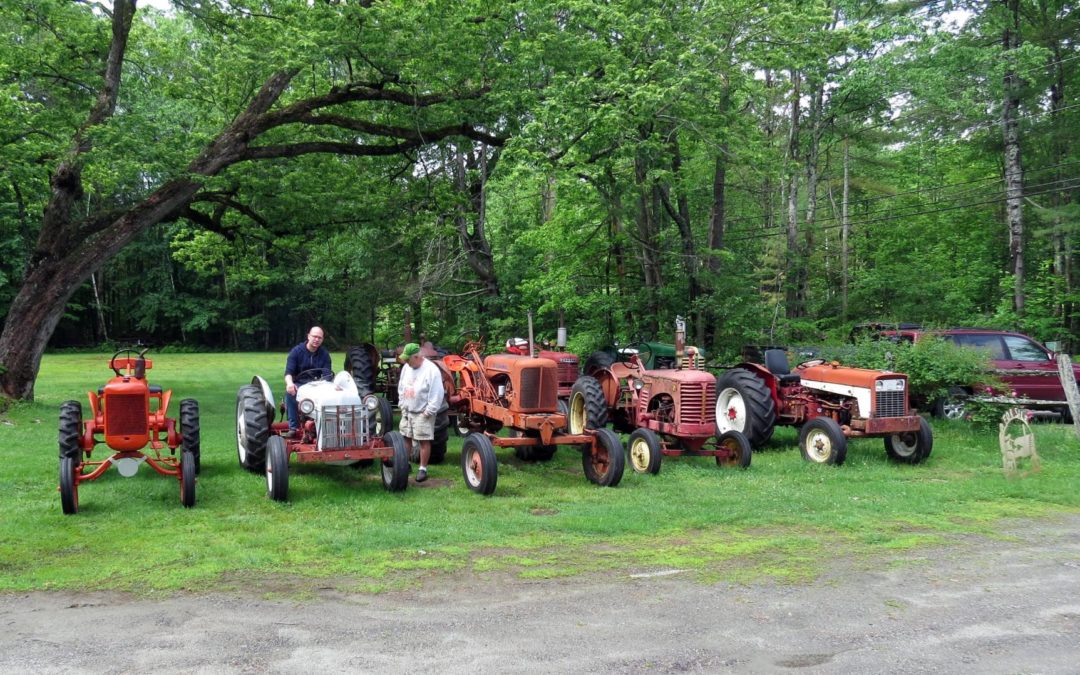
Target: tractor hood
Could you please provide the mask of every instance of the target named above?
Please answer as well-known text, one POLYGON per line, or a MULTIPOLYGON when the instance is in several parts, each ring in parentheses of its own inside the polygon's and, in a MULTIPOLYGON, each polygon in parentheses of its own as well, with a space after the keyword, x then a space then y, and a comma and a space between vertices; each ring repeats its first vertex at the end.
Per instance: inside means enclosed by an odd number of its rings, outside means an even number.
POLYGON ((484 368, 488 373, 489 379, 495 373, 509 374, 514 370, 519 370, 525 368, 556 368, 555 362, 545 358, 536 358, 520 355, 499 353, 484 357, 484 368))
POLYGON ((840 366, 831 364, 824 364, 795 369, 800 376, 802 386, 855 398, 859 408, 859 414, 865 418, 881 416, 892 416, 907 414, 907 375, 893 372, 840 366))
POLYGON ((684 369, 682 370, 670 369, 647 370, 647 377, 654 380, 666 380, 679 383, 715 383, 716 377, 708 372, 696 370, 684 369))
POLYGON ((796 371, 804 382, 811 381, 858 387, 874 390, 878 380, 901 380, 905 383, 899 386, 906 390, 907 375, 893 372, 849 367, 829 364, 823 364, 801 368, 796 371))

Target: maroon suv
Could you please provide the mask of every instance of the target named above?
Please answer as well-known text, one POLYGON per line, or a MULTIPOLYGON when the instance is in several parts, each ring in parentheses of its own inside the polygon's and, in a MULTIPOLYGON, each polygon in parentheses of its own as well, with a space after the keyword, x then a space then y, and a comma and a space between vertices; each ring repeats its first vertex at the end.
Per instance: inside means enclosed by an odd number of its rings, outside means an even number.
MULTIPOLYGON (((910 324, 899 324, 890 328, 880 327, 879 336, 908 341, 917 341, 921 335, 932 334, 954 342, 959 345, 983 350, 987 352, 997 372, 996 376, 1010 387, 1016 397, 1028 400, 1022 401, 1025 406, 1040 408, 1055 409, 1067 414, 1067 406, 1057 405, 1067 400, 1059 377, 1054 353, 1032 338, 1019 333, 998 330, 967 328, 937 329, 926 329, 910 324), (1032 375, 1020 374, 1014 371, 1028 371, 1032 375)), ((961 417, 964 409, 954 401, 939 401, 933 412, 946 417, 961 417)), ((1080 381, 1080 365, 1074 364, 1073 369, 1080 381)))

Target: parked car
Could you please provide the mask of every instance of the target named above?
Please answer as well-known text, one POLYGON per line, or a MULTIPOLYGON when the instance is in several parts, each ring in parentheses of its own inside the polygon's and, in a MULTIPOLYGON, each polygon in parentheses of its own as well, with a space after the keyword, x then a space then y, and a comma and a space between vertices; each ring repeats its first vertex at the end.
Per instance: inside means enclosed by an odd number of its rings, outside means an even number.
MULTIPOLYGON (((864 334, 868 332, 882 338, 913 342, 928 334, 949 340, 960 346, 983 350, 987 353, 993 365, 996 377, 1010 388, 1008 395, 1014 395, 1025 407, 1054 410, 1068 417, 1065 392, 1058 373, 1055 353, 1039 342, 1021 333, 991 329, 969 328, 925 329, 917 324, 870 324, 857 327, 855 332, 864 334)), ((974 393, 970 388, 957 387, 951 398, 937 401, 933 410, 936 415, 951 418, 960 418, 964 415, 963 398, 974 393)), ((1074 372, 1080 380, 1080 365, 1073 364, 1074 372)))

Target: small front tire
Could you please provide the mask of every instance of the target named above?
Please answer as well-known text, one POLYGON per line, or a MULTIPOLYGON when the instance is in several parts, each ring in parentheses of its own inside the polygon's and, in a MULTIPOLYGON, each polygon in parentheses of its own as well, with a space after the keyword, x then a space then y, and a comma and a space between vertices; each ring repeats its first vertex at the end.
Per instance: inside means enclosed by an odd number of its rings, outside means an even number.
POLYGON ((186 508, 191 508, 195 506, 196 500, 196 484, 197 462, 194 454, 188 450, 184 450, 181 454, 180 473, 180 497, 182 505, 186 508))
POLYGON ((192 453, 195 474, 199 474, 201 470, 200 432, 199 409, 197 401, 193 399, 185 399, 180 401, 180 425, 182 440, 182 452, 188 452, 192 453))
POLYGON ((897 462, 911 464, 917 464, 923 461, 930 455, 933 445, 933 438, 932 431, 927 421, 920 417, 918 430, 896 434, 887 435, 884 439, 885 450, 890 460, 897 462))
POLYGON ((267 444, 265 468, 268 495, 272 500, 283 502, 288 500, 288 484, 289 478, 288 453, 285 440, 279 436, 271 436, 267 444))
POLYGON ((461 455, 461 464, 464 479, 469 489, 483 495, 489 495, 494 492, 497 482, 497 461, 493 445, 488 437, 480 433, 471 433, 464 439, 461 455))
POLYGON ((839 424, 829 417, 816 417, 804 424, 801 430, 799 443, 803 458, 807 461, 819 464, 841 465, 846 458, 847 440, 839 424))
POLYGON ((62 457, 60 461, 59 477, 62 512, 66 515, 72 515, 78 513, 78 480, 79 462, 71 457, 62 457))
POLYGON ((409 454, 404 437, 398 431, 390 431, 383 436, 383 442, 393 449, 393 458, 389 463, 384 459, 381 463, 381 477, 385 489, 390 492, 400 492, 407 488, 411 469, 409 461, 409 454))
POLYGON ((594 444, 583 446, 583 468, 587 478, 590 482, 605 487, 616 487, 621 480, 624 471, 625 461, 624 449, 621 440, 613 431, 605 428, 595 430, 594 444))
POLYGON ((662 456, 662 444, 658 435, 650 429, 640 428, 632 432, 627 445, 631 466, 634 472, 641 474, 658 474, 661 468, 662 456))
POLYGON ((744 469, 750 466, 752 458, 752 445, 746 435, 738 431, 730 430, 719 435, 717 439, 718 453, 715 457, 717 465, 723 467, 735 467, 744 469))

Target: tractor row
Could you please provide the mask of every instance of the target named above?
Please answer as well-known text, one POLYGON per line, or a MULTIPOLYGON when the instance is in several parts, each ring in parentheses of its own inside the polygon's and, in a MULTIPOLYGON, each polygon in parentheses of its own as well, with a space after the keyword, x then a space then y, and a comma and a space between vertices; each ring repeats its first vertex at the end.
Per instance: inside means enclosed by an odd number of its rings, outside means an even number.
MULTIPOLYGON (((767 444, 777 424, 800 427, 799 444, 803 457, 810 462, 839 465, 844 462, 848 437, 882 436, 889 459, 915 465, 930 455, 933 439, 929 425, 909 408, 906 374, 843 367, 821 361, 804 362, 791 373, 784 350, 766 349, 760 363, 751 358, 716 377, 705 370, 703 354, 685 343, 685 323, 677 320, 674 346, 646 343, 590 355, 579 374, 576 357, 560 348, 534 357, 530 342, 508 340, 506 352, 485 355, 482 341, 467 341, 460 354, 443 354, 429 346, 426 353, 442 371, 446 402, 436 419, 431 463, 444 461, 450 426, 464 434, 460 467, 467 487, 481 495, 493 494, 499 477, 495 448, 512 448, 521 461, 550 461, 560 444, 581 452, 585 477, 596 485, 613 487, 621 481, 627 456, 635 473, 659 473, 663 456, 713 456, 720 467, 749 467, 753 448, 767 444), (630 435, 626 448, 616 432, 630 435)), ((319 372, 296 392, 302 427, 291 433, 267 381, 258 375, 237 391, 236 436, 238 462, 247 470, 264 473, 269 497, 287 501, 290 457, 300 464, 314 462, 367 467, 378 461, 384 487, 392 492, 406 489, 415 451, 393 427, 397 356, 368 345, 350 349, 342 373, 319 372)), ((60 492, 64 514, 78 511, 78 484, 99 477, 111 464, 130 477, 144 461, 160 474, 179 478, 182 505, 193 506, 199 462, 198 404, 191 399, 181 401, 179 422, 166 415, 172 392, 147 384, 144 372, 152 366, 142 351, 137 357, 114 355, 109 364, 117 375, 90 397, 93 416, 84 422, 78 401, 63 403, 60 418, 60 492), (94 445, 103 442, 116 452, 105 461, 89 461, 94 445)))

